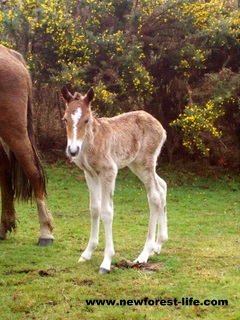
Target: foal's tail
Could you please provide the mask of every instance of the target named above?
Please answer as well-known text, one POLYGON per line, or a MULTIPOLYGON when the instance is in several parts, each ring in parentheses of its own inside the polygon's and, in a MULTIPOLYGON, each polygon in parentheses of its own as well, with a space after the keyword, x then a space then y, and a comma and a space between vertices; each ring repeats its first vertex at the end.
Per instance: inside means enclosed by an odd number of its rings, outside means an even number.
MULTIPOLYGON (((10 150, 10 157, 12 176, 13 186, 15 198, 19 200, 25 201, 32 200, 33 194, 33 190, 29 180, 16 158, 13 152, 10 150)), ((33 152, 34 153, 35 163, 41 178, 43 187, 43 192, 45 196, 47 195, 46 188, 46 176, 43 168, 37 151, 35 137, 34 132, 33 119, 33 115, 31 99, 31 94, 28 98, 27 113, 27 128, 29 139, 31 143, 33 152)))

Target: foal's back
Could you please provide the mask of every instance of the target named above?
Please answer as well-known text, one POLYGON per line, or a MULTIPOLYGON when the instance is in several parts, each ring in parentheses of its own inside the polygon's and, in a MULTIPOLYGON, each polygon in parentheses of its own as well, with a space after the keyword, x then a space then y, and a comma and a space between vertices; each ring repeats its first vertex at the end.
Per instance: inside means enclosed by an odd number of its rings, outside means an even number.
MULTIPOLYGON (((110 156, 120 169, 121 168, 127 166, 135 160, 139 159, 139 161, 147 157, 152 156, 156 153, 158 156, 160 149, 166 138, 166 133, 159 121, 158 121, 148 113, 144 111, 134 111, 110 118, 102 118, 96 119, 95 126, 95 146, 99 146, 99 149, 104 148, 105 152, 104 156, 110 156)), ((98 157, 100 152, 102 151, 98 149, 98 157)))

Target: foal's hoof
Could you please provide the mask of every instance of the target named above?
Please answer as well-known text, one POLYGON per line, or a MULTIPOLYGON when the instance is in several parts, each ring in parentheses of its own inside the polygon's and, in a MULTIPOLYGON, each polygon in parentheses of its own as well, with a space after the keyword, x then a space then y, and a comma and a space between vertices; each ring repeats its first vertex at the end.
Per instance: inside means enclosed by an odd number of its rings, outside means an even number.
POLYGON ((45 246, 49 245, 53 243, 54 239, 49 238, 51 239, 42 239, 40 238, 37 245, 40 246, 45 246))
POLYGON ((87 260, 86 258, 85 260, 85 258, 81 256, 78 261, 80 263, 88 261, 87 260))
POLYGON ((104 268, 100 268, 99 270, 99 274, 106 274, 110 273, 110 270, 108 270, 104 268))

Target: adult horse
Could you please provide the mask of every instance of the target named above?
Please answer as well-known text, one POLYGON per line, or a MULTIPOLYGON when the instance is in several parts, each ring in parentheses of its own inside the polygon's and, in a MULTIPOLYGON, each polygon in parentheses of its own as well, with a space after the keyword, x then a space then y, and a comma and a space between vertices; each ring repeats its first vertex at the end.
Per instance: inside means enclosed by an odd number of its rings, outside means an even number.
POLYGON ((100 216, 104 225, 106 243, 103 262, 100 267, 99 273, 106 273, 110 271, 111 263, 114 252, 114 248, 112 236, 113 206, 113 195, 118 169, 128 166, 139 178, 144 184, 147 190, 150 213, 149 228, 146 242, 142 252, 135 261, 141 263, 146 262, 152 253, 159 254, 163 244, 168 240, 166 209, 166 197, 167 187, 166 182, 156 174, 156 162, 166 138, 166 132, 160 123, 148 113, 143 111, 130 112, 111 118, 96 118, 92 112, 90 106, 94 96, 93 89, 89 90, 85 96, 78 93, 72 94, 63 86, 62 94, 66 104, 66 109, 64 117, 66 124, 68 142, 66 153, 84 171, 90 194, 91 231, 90 239, 87 247, 78 261, 82 262, 90 259, 98 243, 99 225, 100 216), (156 238, 156 228, 158 224, 158 234, 156 238))
POLYGON ((30 200, 34 194, 37 204, 40 227, 39 245, 46 245, 53 242, 54 238, 52 234, 52 217, 48 210, 44 199, 46 192, 45 174, 36 150, 34 138, 31 99, 32 84, 30 75, 27 69, 26 64, 21 54, 0 44, 0 180, 2 207, 2 211, 0 229, 0 239, 4 240, 7 236, 7 231, 11 232, 16 226, 16 213, 14 205, 14 199, 23 200, 30 200))

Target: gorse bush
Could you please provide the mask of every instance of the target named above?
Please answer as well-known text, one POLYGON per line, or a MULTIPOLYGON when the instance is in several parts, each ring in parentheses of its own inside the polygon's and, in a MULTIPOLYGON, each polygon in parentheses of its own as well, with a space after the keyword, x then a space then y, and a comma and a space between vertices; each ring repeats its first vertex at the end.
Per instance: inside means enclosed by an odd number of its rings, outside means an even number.
MULTIPOLYGON (((67 84, 70 89, 85 92, 92 86, 96 92, 94 106, 99 114, 112 115, 131 110, 144 109, 158 118, 168 130, 168 135, 167 154, 175 152, 168 149, 175 144, 177 153, 182 152, 179 143, 171 143, 173 135, 170 123, 175 120, 183 133, 183 142, 193 153, 192 140, 198 141, 196 145, 206 156, 208 147, 202 137, 203 130, 192 130, 191 138, 186 131, 190 126, 180 125, 186 122, 179 114, 184 114, 186 106, 190 104, 191 98, 196 113, 201 115, 196 123, 200 126, 200 119, 209 127, 208 134, 215 142, 216 133, 209 125, 208 114, 204 111, 209 101, 213 101, 215 115, 221 118, 223 123, 227 121, 226 115, 233 113, 234 119, 238 119, 237 94, 236 86, 229 86, 228 83, 236 83, 238 68, 238 9, 235 1, 170 0, 131 1, 127 0, 100 1, 94 0, 40 0, 30 1, 8 0, 5 5, 1 4, 0 23, 1 43, 17 50, 23 54, 29 66, 37 94, 35 103, 36 107, 51 114, 57 104, 61 110, 58 93, 61 86, 67 84), (46 111, 39 96, 52 96, 52 109, 46 111), (201 89, 208 79, 212 84, 208 89, 208 96, 201 89), (216 102, 221 100, 223 112, 216 112, 216 102), (225 82, 220 76, 224 69, 229 71, 225 82), (189 87, 193 94, 189 97, 189 87), (215 90, 221 86, 225 89, 215 90)), ((233 121, 234 125, 230 134, 234 140, 239 123, 233 121)), ((217 132, 220 131, 218 120, 215 124, 217 132)), ((225 135, 224 124, 222 126, 222 139, 225 135)), ((226 148, 232 148, 225 140, 226 148)))
POLYGON ((209 149, 204 142, 204 136, 206 137, 207 134, 209 134, 213 137, 220 139, 223 132, 218 131, 216 127, 214 126, 214 122, 216 119, 224 114, 221 102, 217 108, 211 100, 207 102, 206 107, 202 108, 196 105, 192 106, 188 106, 184 109, 184 113, 179 115, 178 119, 173 121, 171 125, 175 125, 180 127, 183 134, 183 145, 188 148, 192 153, 195 148, 201 151, 205 155, 209 155, 209 149))

